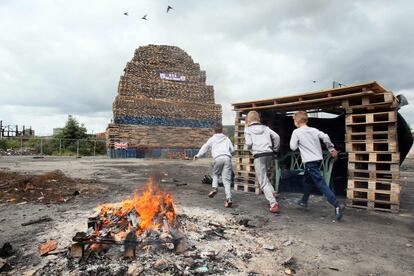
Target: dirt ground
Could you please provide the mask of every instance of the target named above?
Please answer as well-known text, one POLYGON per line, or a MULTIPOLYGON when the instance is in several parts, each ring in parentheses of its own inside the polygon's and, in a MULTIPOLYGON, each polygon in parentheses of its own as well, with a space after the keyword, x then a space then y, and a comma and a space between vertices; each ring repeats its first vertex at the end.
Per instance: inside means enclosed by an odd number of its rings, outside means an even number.
MULTIPOLYGON (((401 212, 397 214, 377 212, 347 208, 343 221, 335 222, 333 210, 322 197, 312 195, 308 209, 302 209, 293 204, 300 194, 281 194, 281 215, 275 215, 268 212, 264 196, 233 191, 234 207, 228 210, 223 207, 224 195, 223 190, 213 199, 206 197, 210 187, 200 182, 207 170, 211 160, 187 161, 147 160, 135 159, 111 160, 104 158, 53 158, 35 159, 29 156, 17 157, 0 157, 0 169, 39 175, 60 169, 67 177, 88 180, 79 184, 86 190, 89 184, 100 188, 92 195, 78 196, 63 203, 30 202, 21 203, 6 202, 0 203, 0 246, 9 241, 17 251, 14 256, 6 258, 12 267, 8 275, 111 275, 109 264, 105 274, 92 269, 80 271, 74 265, 68 265, 66 256, 54 255, 39 257, 38 245, 53 238, 59 242, 58 251, 64 252, 71 243, 72 238, 77 231, 85 231, 87 218, 93 214, 96 206, 102 203, 121 201, 144 187, 149 176, 155 176, 160 186, 173 194, 179 213, 190 217, 200 227, 209 223, 218 223, 228 227, 225 231, 226 239, 210 240, 197 243, 203 249, 216 251, 222 256, 217 262, 229 259, 234 264, 206 274, 249 275, 286 275, 295 271, 297 275, 414 275, 414 159, 407 159, 402 167, 402 197, 401 212), (25 226, 20 224, 47 215, 53 220, 47 222, 25 226), (238 221, 248 218, 250 227, 239 225, 238 221), (288 259, 293 259, 289 265, 283 263, 288 259)), ((130 273, 134 273, 131 267, 137 263, 125 263, 130 273)), ((113 275, 123 275, 128 272, 114 270, 113 275)), ((151 268, 144 266, 140 269, 141 275, 147 275, 144 270, 151 268)), ((194 235, 189 238, 201 240, 194 235)), ((172 256, 168 262, 175 262, 172 256)), ((175 274, 167 271, 163 274, 175 274)))

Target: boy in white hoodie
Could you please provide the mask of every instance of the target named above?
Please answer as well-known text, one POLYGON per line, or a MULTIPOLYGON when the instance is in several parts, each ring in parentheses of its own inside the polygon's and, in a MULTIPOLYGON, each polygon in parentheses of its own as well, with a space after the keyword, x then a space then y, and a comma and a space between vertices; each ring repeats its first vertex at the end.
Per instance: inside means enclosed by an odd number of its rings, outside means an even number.
POLYGON ((247 125, 244 132, 245 136, 245 149, 250 150, 254 158, 254 164, 256 177, 261 188, 267 200, 269 201, 270 207, 269 211, 273 213, 279 213, 279 205, 276 199, 277 194, 274 189, 267 175, 267 174, 272 167, 272 163, 276 152, 279 150, 280 144, 280 139, 279 135, 268 127, 260 123, 260 117, 257 111, 251 111, 247 114, 246 121, 247 125))
POLYGON ((222 133, 222 125, 217 123, 214 127, 215 134, 202 146, 198 153, 194 156, 194 160, 195 160, 205 155, 207 151, 211 149, 212 156, 214 160, 213 170, 213 174, 212 189, 208 195, 211 199, 217 194, 218 188, 218 180, 220 175, 222 176, 223 184, 225 189, 226 199, 224 205, 227 208, 231 207, 232 204, 231 187, 232 162, 231 159, 234 148, 232 143, 228 137, 222 133))

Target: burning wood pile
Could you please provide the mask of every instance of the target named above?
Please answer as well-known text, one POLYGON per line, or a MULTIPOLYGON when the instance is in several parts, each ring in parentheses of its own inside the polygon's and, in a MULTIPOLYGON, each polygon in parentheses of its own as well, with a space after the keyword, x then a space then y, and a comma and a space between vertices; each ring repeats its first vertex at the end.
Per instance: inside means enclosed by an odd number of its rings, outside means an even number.
POLYGON ((78 232, 73 238, 71 253, 73 257, 87 258, 92 252, 104 252, 109 250, 112 245, 121 245, 124 257, 135 257, 136 250, 157 249, 161 247, 180 252, 184 252, 184 240, 177 221, 176 220, 176 213, 172 196, 168 193, 161 191, 153 187, 153 180, 150 178, 145 191, 141 194, 137 192, 132 198, 116 204, 105 204, 98 207, 98 214, 88 219, 88 228, 86 232, 78 232))

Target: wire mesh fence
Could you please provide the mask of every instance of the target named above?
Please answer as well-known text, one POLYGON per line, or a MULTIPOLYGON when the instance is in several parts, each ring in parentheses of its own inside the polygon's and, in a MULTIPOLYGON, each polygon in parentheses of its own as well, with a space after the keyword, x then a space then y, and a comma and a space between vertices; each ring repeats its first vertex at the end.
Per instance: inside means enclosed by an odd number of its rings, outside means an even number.
POLYGON ((91 156, 106 155, 106 140, 76 139, 67 139, 22 137, 13 137, 11 138, 0 138, 0 155, 40 155, 63 156, 91 156))

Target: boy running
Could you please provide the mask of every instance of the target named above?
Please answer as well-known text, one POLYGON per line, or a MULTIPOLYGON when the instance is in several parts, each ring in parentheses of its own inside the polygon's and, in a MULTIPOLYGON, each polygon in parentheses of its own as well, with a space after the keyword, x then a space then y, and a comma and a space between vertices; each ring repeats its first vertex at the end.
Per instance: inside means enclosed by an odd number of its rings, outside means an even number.
POLYGON ((244 132, 245 136, 245 149, 250 150, 254 158, 254 165, 256 177, 261 188, 267 200, 269 201, 270 207, 269 211, 273 213, 279 213, 279 205, 276 199, 277 194, 271 184, 267 174, 271 168, 275 153, 279 150, 280 143, 280 139, 279 135, 268 127, 260 123, 260 117, 257 111, 251 111, 247 114, 246 121, 247 126, 244 132))
POLYGON ((333 157, 336 157, 338 153, 335 149, 328 135, 318 129, 307 126, 308 116, 305 111, 299 111, 294 114, 294 123, 297 128, 293 131, 290 142, 290 147, 293 152, 299 148, 302 161, 305 166, 304 183, 303 181, 304 191, 302 199, 298 201, 298 205, 302 207, 307 207, 307 203, 310 195, 310 186, 313 184, 321 191, 328 201, 335 209, 335 215, 337 220, 341 219, 343 215, 343 207, 338 202, 334 194, 329 187, 320 173, 320 165, 323 158, 322 154, 321 139, 333 157))
POLYGON ((234 148, 232 143, 228 137, 222 133, 222 125, 217 123, 214 127, 215 134, 202 146, 198 153, 194 156, 194 160, 195 160, 205 155, 207 151, 211 149, 212 156, 214 160, 213 170, 213 174, 212 189, 208 195, 211 199, 217 194, 218 190, 218 180, 220 175, 222 176, 223 184, 225 189, 226 199, 224 205, 227 208, 231 207, 232 203, 231 189, 232 163, 231 159, 234 148))

